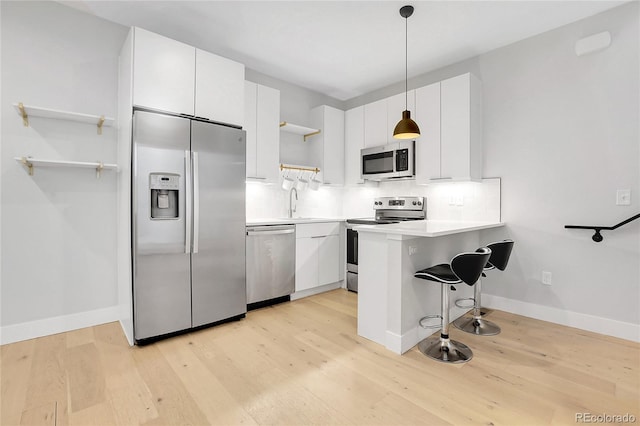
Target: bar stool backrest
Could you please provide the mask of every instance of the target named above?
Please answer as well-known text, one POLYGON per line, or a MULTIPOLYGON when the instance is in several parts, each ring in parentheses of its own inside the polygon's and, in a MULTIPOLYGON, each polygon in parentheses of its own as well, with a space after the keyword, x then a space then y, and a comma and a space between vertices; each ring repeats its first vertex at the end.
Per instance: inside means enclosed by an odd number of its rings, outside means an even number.
POLYGON ((452 258, 450 265, 451 265, 451 269, 457 277, 468 285, 473 286, 478 281, 491 255, 491 249, 483 247, 474 252, 460 253, 452 258))
POLYGON ((506 240, 497 242, 486 245, 491 251, 491 255, 487 266, 493 266, 499 270, 504 271, 507 265, 513 248, 514 242, 511 240, 506 240))

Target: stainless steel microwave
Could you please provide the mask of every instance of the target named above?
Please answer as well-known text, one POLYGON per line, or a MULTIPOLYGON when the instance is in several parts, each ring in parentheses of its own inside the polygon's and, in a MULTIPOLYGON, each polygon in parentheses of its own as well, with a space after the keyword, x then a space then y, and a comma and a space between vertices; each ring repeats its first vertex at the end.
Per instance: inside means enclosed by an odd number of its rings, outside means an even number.
POLYGON ((415 174, 415 140, 409 141, 400 141, 386 145, 362 149, 361 152, 361 178, 368 180, 381 180, 405 178, 414 178, 415 174))

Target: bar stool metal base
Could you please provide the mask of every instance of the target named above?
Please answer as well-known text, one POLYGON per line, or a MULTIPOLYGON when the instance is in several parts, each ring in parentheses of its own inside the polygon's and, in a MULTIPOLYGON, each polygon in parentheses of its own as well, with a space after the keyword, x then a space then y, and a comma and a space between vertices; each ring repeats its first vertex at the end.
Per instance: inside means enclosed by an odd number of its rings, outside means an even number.
POLYGON ((482 318, 467 317, 463 316, 454 321, 453 324, 455 327, 461 330, 472 334, 485 336, 498 335, 501 331, 500 327, 494 323, 489 321, 482 318))
POLYGON ((472 359, 473 353, 470 348, 460 342, 449 339, 443 339, 437 334, 425 339, 418 343, 418 348, 422 354, 437 361, 449 363, 465 363, 472 359))

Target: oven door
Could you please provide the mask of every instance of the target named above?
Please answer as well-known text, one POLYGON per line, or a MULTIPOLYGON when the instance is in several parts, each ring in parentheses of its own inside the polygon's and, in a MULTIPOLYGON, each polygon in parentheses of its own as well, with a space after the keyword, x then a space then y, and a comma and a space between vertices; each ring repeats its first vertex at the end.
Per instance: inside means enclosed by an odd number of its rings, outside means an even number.
POLYGON ((347 244, 347 271, 357 273, 358 271, 358 234, 355 230, 347 228, 347 234, 346 238, 347 244))

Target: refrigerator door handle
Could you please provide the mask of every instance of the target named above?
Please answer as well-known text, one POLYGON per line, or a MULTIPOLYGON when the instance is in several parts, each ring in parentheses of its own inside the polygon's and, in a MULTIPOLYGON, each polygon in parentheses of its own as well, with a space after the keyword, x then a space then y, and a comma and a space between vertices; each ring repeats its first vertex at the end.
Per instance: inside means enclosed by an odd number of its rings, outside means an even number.
POLYGON ((192 181, 191 164, 191 158, 190 151, 185 150, 185 253, 191 253, 191 238, 192 218, 191 205, 192 207, 191 192, 192 181))
POLYGON ((193 254, 198 253, 199 239, 199 197, 199 175, 198 166, 199 162, 198 157, 198 152, 192 152, 193 166, 193 254))

